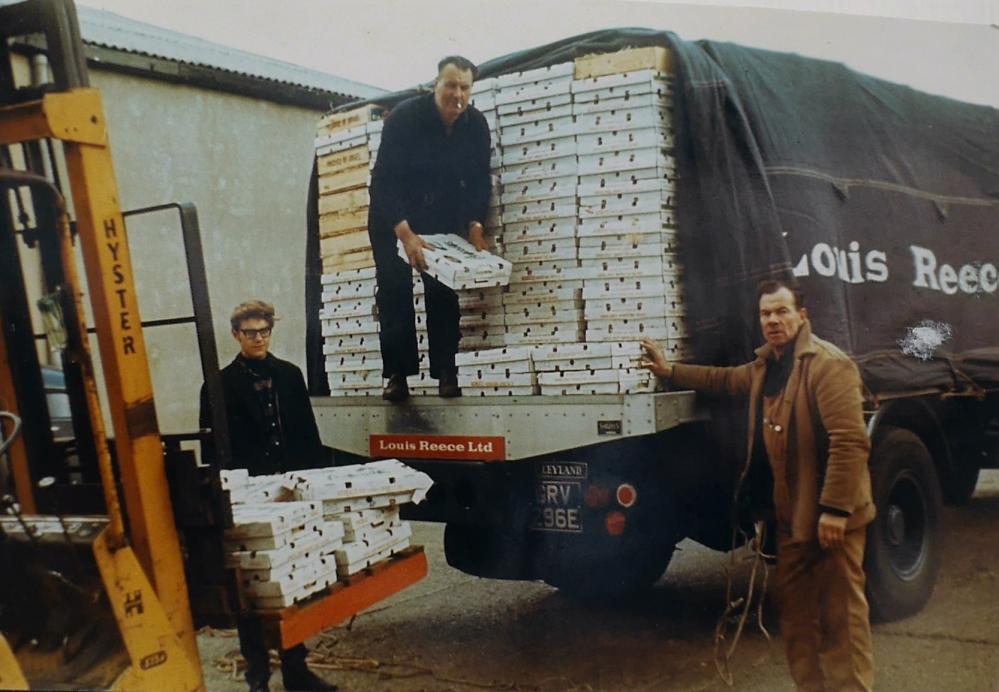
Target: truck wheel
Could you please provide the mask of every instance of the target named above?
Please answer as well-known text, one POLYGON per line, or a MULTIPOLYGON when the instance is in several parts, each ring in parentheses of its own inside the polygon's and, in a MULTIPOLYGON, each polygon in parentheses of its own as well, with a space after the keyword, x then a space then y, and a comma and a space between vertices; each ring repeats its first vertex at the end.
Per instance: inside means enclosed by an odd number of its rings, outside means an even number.
POLYGON ((976 488, 980 473, 979 465, 968 461, 967 456, 959 456, 951 467, 947 469, 940 480, 943 500, 948 505, 957 506, 966 505, 973 495, 976 488))
POLYGON ((941 492, 930 453, 918 436, 906 429, 887 427, 875 436, 871 460, 872 484, 877 516, 868 529, 865 569, 867 576, 867 594, 873 619, 877 621, 894 621, 914 614, 922 609, 932 593, 940 566, 939 543, 939 525, 941 509, 941 492))

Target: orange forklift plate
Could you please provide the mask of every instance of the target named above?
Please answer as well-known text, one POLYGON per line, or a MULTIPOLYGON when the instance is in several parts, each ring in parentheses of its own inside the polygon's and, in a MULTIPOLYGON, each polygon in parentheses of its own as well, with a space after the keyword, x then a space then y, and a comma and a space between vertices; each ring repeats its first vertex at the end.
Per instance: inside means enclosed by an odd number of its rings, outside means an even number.
POLYGON ((349 618, 424 578, 428 571, 427 560, 422 546, 414 546, 350 578, 348 583, 338 583, 330 588, 330 593, 277 611, 268 611, 259 613, 264 618, 265 634, 270 646, 284 650, 303 642, 312 637, 345 621, 349 618))

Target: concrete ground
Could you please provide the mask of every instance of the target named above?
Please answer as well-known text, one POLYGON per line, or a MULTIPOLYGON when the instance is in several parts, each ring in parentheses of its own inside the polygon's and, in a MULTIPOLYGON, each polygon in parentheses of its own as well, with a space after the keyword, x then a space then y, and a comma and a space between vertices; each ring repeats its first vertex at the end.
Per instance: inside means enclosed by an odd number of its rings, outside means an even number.
MULTIPOLYGON (((544 584, 482 580, 448 568, 443 558, 441 525, 416 524, 415 541, 425 546, 431 570, 427 579, 358 616, 352 624, 332 629, 311 641, 315 670, 347 692, 383 690, 402 692, 460 690, 728 690, 714 663, 714 632, 725 598, 726 568, 731 558, 688 541, 682 543, 667 573, 654 590, 639 600, 612 607, 581 606, 544 584)), ((874 627, 877 691, 999 691, 999 471, 984 472, 973 500, 965 507, 944 510, 944 563, 933 598, 921 613, 904 621, 874 627)), ((731 659, 732 689, 762 692, 792 689, 772 609, 767 607, 763 620, 774 638, 770 644, 750 622, 731 659)), ((238 657, 238 643, 232 632, 206 631, 199 638, 208 690, 224 692, 246 689, 241 677, 232 672, 238 657)), ((271 689, 281 690, 280 672, 274 672, 271 689)), ((745 578, 746 564, 735 570, 745 578)))

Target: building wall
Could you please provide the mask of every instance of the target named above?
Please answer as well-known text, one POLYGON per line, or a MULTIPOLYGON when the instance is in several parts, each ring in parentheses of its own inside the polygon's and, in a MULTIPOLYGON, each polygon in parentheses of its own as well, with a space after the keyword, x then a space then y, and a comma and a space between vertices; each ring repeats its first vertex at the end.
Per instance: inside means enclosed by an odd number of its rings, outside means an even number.
MULTIPOLYGON (((228 327, 228 315, 239 301, 258 297, 275 303, 279 319, 273 340, 273 352, 304 367, 304 276, 307 192, 313 157, 313 134, 318 112, 117 73, 91 69, 91 83, 102 92, 122 208, 127 210, 170 202, 192 202, 198 208, 220 363, 228 363, 238 350, 228 327)), ((178 217, 175 213, 162 212, 127 220, 142 319, 147 320, 191 315, 191 305, 178 217)), ((202 378, 193 324, 146 329, 146 337, 161 431, 183 432, 197 429, 197 397, 202 378)))

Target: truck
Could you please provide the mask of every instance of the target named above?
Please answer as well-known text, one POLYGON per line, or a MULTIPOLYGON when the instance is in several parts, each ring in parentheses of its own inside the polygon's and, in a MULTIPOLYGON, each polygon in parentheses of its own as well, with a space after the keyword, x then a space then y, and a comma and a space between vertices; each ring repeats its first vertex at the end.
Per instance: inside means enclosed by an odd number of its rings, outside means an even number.
MULTIPOLYGON (((554 66, 596 55, 612 62, 622 49, 666 49, 670 77, 677 253, 684 275, 690 362, 731 366, 749 361, 762 338, 756 323, 755 286, 764 278, 793 275, 802 286, 813 329, 851 355, 862 373, 877 518, 869 527, 866 562, 868 596, 874 618, 892 621, 918 612, 931 596, 940 565, 942 503, 963 504, 972 496, 981 468, 996 468, 999 451, 999 328, 992 317, 999 298, 999 111, 924 93, 855 72, 840 64, 711 41, 688 42, 669 32, 640 29, 596 31, 491 60, 479 66, 479 80, 554 66)), ((436 481, 430 496, 410 517, 445 524, 444 547, 448 564, 470 574, 497 579, 542 580, 571 594, 592 598, 616 596, 649 587, 663 574, 679 541, 687 537, 717 550, 733 549, 733 493, 745 461, 746 403, 682 391, 554 396, 469 397, 453 400, 418 395, 399 405, 371 397, 331 396, 324 367, 319 311, 323 269, 318 258, 318 187, 315 174, 310 195, 306 282, 308 379, 323 440, 349 462, 395 455, 436 481)), ((376 101, 388 108, 416 92, 409 90, 376 101)))

